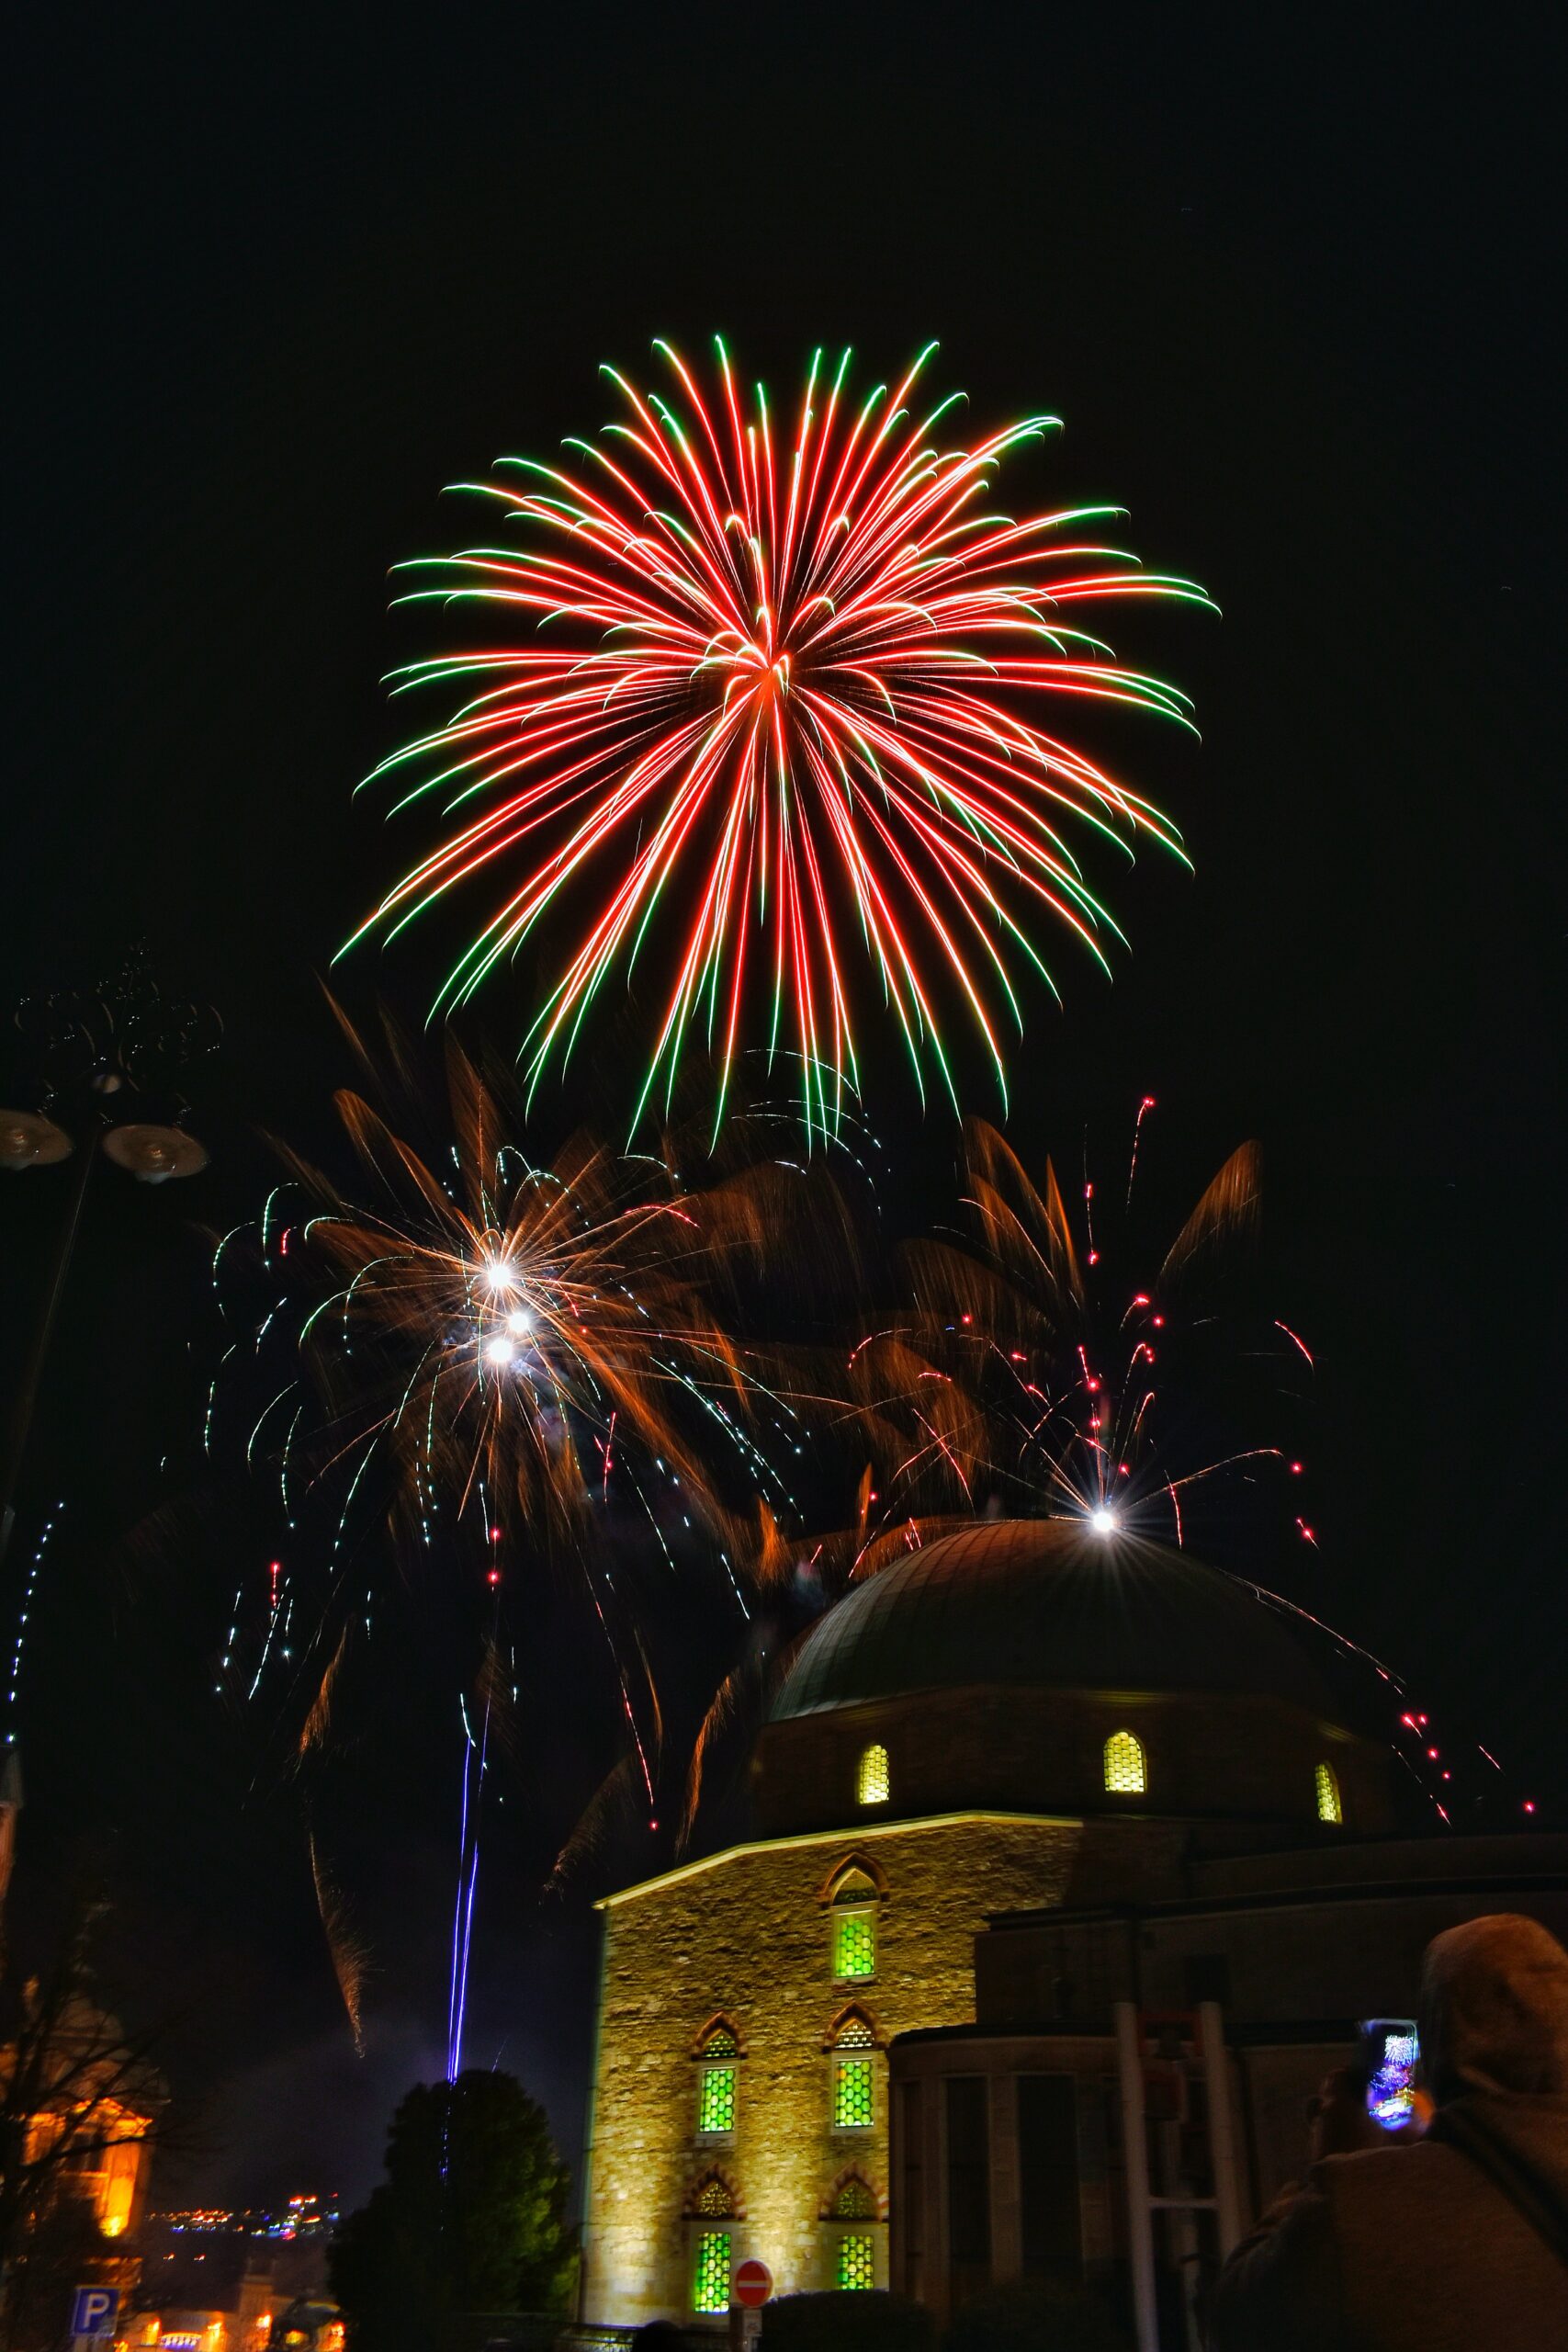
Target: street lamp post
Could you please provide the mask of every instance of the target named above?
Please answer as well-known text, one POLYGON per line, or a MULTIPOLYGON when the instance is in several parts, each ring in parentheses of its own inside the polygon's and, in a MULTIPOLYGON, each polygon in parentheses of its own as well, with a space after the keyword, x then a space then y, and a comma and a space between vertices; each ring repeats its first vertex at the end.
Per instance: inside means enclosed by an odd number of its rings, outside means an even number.
POLYGON ((72 1160, 71 1192, 51 1258, 0 1454, 0 1564, 9 1542, 16 1491, 36 1403, 98 1151, 139 1181, 154 1183, 195 1174, 207 1164, 208 1152, 181 1125, 186 1105, 170 1088, 174 1074, 188 1062, 215 1050, 222 1033, 215 1012, 159 987, 143 955, 137 953, 114 980, 90 992, 51 990, 23 1000, 15 1020, 32 1051, 41 1104, 38 1111, 0 1109, 0 1170, 19 1173, 72 1160), (170 1123, 129 1115, 156 1103, 174 1114, 170 1123))

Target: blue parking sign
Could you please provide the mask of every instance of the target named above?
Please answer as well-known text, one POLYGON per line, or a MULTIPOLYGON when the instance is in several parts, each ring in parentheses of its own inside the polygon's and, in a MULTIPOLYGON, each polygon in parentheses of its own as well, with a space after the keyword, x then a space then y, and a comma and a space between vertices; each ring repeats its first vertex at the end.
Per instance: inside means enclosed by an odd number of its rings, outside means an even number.
POLYGON ((79 2287, 75 2294, 72 2328, 73 2335, 91 2337, 112 2337, 118 2312, 118 2294, 117 2290, 100 2287, 79 2287))

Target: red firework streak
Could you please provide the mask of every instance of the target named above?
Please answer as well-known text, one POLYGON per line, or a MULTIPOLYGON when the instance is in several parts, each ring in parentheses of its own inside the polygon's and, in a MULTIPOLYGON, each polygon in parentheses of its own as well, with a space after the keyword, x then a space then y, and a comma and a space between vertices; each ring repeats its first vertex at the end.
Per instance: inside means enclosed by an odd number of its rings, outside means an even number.
POLYGON ((1111 507, 1065 508, 1016 520, 990 509, 998 463, 1058 423, 1037 414, 964 445, 942 421, 953 403, 911 404, 927 348, 895 390, 880 385, 857 407, 844 396, 850 352, 831 373, 815 355, 794 430, 778 435, 762 387, 744 405, 722 343, 711 405, 678 353, 658 345, 675 379, 668 399, 610 371, 628 414, 594 443, 573 442, 574 471, 506 458, 519 481, 459 485, 498 503, 508 539, 426 562, 442 577, 402 601, 477 605, 531 624, 527 643, 479 645, 394 673, 399 688, 457 686, 467 697, 449 718, 387 759, 371 778, 399 786, 398 808, 433 794, 461 822, 390 891, 359 932, 396 933, 448 893, 483 875, 500 899, 436 993, 437 1008, 462 1002, 549 918, 544 999, 524 1044, 532 1083, 553 1055, 569 1056, 602 984, 658 936, 668 990, 654 1026, 638 1116, 662 1075, 667 1102, 684 1040, 694 1028, 718 1064, 717 1117, 738 1054, 752 1046, 795 1058, 807 1132, 832 1132, 859 1071, 851 1004, 853 966, 869 961, 923 1090, 928 1064, 953 1091, 939 1001, 960 1004, 982 1034, 1005 1099, 1002 1035, 1021 1023, 1014 970, 1027 963, 1051 986, 1038 937, 1060 922, 1103 964, 1100 935, 1117 927, 1090 888, 1063 828, 1181 848, 1170 820, 1042 722, 1087 702, 1129 705, 1190 726, 1188 699, 1167 683, 1122 664, 1075 616, 1130 596, 1209 601, 1200 588, 1098 540, 1111 507))

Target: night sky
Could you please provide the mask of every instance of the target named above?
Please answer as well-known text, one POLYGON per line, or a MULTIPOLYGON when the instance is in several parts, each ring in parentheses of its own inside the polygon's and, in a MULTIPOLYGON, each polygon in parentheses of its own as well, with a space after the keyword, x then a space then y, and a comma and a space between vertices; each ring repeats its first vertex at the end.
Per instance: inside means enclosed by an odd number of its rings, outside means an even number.
MULTIPOLYGON (((203 1476, 194 1446, 214 1351, 206 1235, 254 1212, 273 1170, 266 1134, 328 1148, 331 1089, 352 1076, 319 988, 333 952, 413 851, 352 787, 397 739, 379 678, 421 643, 387 607, 387 567, 459 536, 441 485, 603 422, 602 359, 641 371, 655 334, 698 350, 711 332, 784 393, 816 343, 852 342, 872 381, 934 335, 978 423, 1048 407, 1066 431, 1018 471, 1046 497, 1123 503, 1131 547, 1210 587, 1224 614, 1149 610, 1117 642, 1195 694, 1202 746, 1146 728, 1114 751, 1184 828, 1197 876, 1146 860, 1113 900, 1134 943, 1113 985, 1063 956, 1064 1013, 1033 1006, 1010 1132, 1027 1158, 1124 1134, 1140 1096, 1156 1095, 1151 1177, 1175 1214, 1244 1136, 1263 1141, 1271 1295, 1317 1355, 1309 1503, 1322 1548, 1289 1555, 1293 1595, 1396 1664, 1447 1737, 1484 1739, 1546 1819, 1568 1804, 1562 1510, 1562 934, 1553 677, 1561 399, 1547 360, 1560 197, 1542 11, 1490 10, 1461 44, 1432 12, 1003 8, 36 11, 23 37, 12 314, 12 672, 2 990, 97 976, 136 941, 223 1012, 223 1055, 188 1082, 212 1167, 186 1187, 97 1183, 51 1363, 7 1567, 7 1624, 46 1503, 67 1506, 39 1592, 19 1708, 28 1786, 15 1932, 41 1945, 67 1870, 93 1859, 118 1899, 104 1984, 137 2022, 166 2018, 164 2061, 190 2124, 166 2194, 246 2197, 367 2186, 394 2097, 441 2064, 456 1784, 454 1688, 438 1636, 389 1642, 385 1686, 344 1762, 342 1871, 375 1952, 367 2056, 353 2054, 316 1917, 295 1786, 259 1723, 213 1695, 212 1660, 235 1579, 265 1560, 265 1531, 240 1480, 203 1476)), ((531 1716, 487 1846, 471 2055, 515 2067, 578 2146, 592 1996, 592 1893, 664 1859, 659 1839, 609 1852, 557 1903, 535 1899, 554 1852, 616 1752, 613 1687, 551 1592, 539 1600, 531 1716)), ((891 1219, 917 1227, 952 1197, 953 1125, 892 1091, 877 1106, 891 1219)), ((62 1194, 43 1172, 0 1194, 8 1380, 62 1194)), ((361 964, 348 991, 421 1020, 434 974, 419 950, 361 964)), ((544 1148, 584 1106, 545 1091, 544 1148)), ((976 1111, 997 1108, 977 1057, 964 1075, 976 1111)), ((714 1646, 671 1603, 667 1642, 714 1646)))

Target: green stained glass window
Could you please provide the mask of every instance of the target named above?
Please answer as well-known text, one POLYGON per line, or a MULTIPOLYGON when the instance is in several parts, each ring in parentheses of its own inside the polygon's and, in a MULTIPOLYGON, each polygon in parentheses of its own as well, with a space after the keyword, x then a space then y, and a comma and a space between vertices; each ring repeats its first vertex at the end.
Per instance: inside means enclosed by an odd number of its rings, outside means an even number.
POLYGON ((874 1975, 875 1960, 874 1915, 868 1909, 840 1912, 834 1918, 833 1941, 834 1976, 839 1979, 865 1979, 874 1975))
POLYGON ((699 2313, 725 2313, 728 2309, 731 2238, 728 2231, 703 2231, 697 2240, 693 2289, 693 2309, 699 2313))
POLYGON ((728 2133, 734 2129, 736 2104, 736 2068, 731 2065, 705 2067, 702 2072, 700 2085, 698 2131, 703 2133, 728 2133))
POLYGON ((836 2060, 834 2067, 833 2121, 836 2129, 868 2128, 873 2124, 873 2062, 869 2059, 836 2060))
POLYGON ((840 2290, 872 2290, 875 2284, 874 2241, 870 2234, 846 2233, 840 2240, 838 2252, 837 2284, 840 2290))
POLYGON ((1342 1824, 1343 1817, 1340 1795, 1337 1778, 1331 1766, 1325 1762, 1319 1762, 1315 1768, 1315 1782, 1317 1815, 1321 1822, 1336 1825, 1342 1824))

